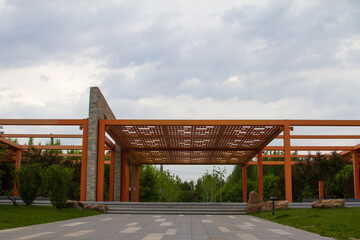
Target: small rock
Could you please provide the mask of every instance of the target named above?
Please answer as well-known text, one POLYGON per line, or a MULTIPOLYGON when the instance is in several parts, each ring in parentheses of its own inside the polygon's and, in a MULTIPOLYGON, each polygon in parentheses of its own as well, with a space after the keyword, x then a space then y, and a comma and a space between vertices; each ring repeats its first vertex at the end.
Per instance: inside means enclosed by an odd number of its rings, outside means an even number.
MULTIPOLYGON (((275 201, 275 209, 277 210, 282 209, 286 209, 288 208, 288 204, 289 204, 287 200, 278 200, 280 201, 275 201)), ((261 206, 261 211, 271 211, 272 209, 272 201, 266 201, 262 207, 261 206)))
POLYGON ((344 199, 329 199, 325 200, 318 200, 313 202, 311 206, 313 207, 311 208, 341 208, 345 207, 345 203, 344 199))

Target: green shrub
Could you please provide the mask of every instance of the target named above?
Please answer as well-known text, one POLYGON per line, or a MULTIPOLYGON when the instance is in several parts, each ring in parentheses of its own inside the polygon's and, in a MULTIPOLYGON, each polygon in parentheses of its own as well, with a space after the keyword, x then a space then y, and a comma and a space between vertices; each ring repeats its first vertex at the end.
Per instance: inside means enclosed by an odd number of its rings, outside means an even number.
POLYGON ((25 203, 27 205, 31 205, 34 200, 37 196, 41 185, 42 183, 42 174, 43 172, 40 164, 31 164, 28 166, 21 166, 21 168, 15 172, 18 179, 18 181, 16 182, 19 194, 22 199, 25 203))
POLYGON ((59 165, 52 165, 45 171, 44 176, 44 183, 50 197, 50 200, 55 207, 59 209, 64 208, 65 204, 68 199, 68 197, 72 183, 74 169, 65 168, 59 165))

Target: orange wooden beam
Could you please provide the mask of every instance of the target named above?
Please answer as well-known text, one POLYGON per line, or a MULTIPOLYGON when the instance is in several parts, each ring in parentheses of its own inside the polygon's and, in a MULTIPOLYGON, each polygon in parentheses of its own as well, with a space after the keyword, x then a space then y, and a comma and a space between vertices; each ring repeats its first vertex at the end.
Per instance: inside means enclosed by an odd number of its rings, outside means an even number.
POLYGON ((80 193, 80 201, 86 201, 86 188, 87 168, 87 162, 88 142, 88 119, 84 119, 83 126, 83 132, 82 137, 83 135, 82 144, 81 164, 81 181, 80 186, 81 184, 80 193))
POLYGON ((243 184, 243 202, 247 202, 247 174, 246 170, 247 171, 246 167, 248 166, 244 165, 242 167, 242 178, 243 182, 242 180, 243 184))
POLYGON ((16 143, 8 139, 1 137, 0 138, 0 142, 12 148, 17 149, 22 149, 22 145, 16 143))
POLYGON ((292 181, 291 162, 291 157, 290 132, 290 128, 289 124, 285 124, 284 127, 284 148, 283 146, 284 152, 284 156, 285 156, 284 160, 285 164, 284 163, 285 173, 285 198, 290 202, 292 202, 292 181))
MULTIPOLYGON (((347 151, 352 151, 354 148, 354 146, 291 146, 290 149, 290 151, 342 151, 340 150, 347 151)), ((283 151, 285 147, 281 146, 268 146, 263 149, 263 150, 268 151, 283 151)))
POLYGON ((2 137, 17 138, 82 138, 83 135, 79 134, 3 134, 2 137))
POLYGON ((323 181, 319 181, 319 198, 322 199, 323 199, 324 195, 323 194, 323 181))
POLYGON ((360 126, 360 120, 287 120, 289 125, 292 126, 360 126))
MULTIPOLYGON (((19 149, 17 149, 16 152, 15 169, 15 171, 19 170, 21 165, 21 159, 22 151, 19 149)), ((13 194, 15 197, 19 196, 18 189, 16 185, 17 178, 15 178, 14 187, 14 192, 13 194)))
POLYGON ((360 187, 359 170, 359 158, 358 153, 357 151, 353 151, 353 165, 354 183, 354 198, 356 199, 360 199, 360 187))
POLYGON ((83 123, 83 119, 0 119, 0 125, 48 125, 46 126, 53 125, 82 125, 83 123))
MULTIPOLYGON (((262 165, 283 165, 286 163, 283 161, 262 161, 262 165)), ((258 165, 258 162, 256 161, 251 161, 246 164, 248 165, 258 165)), ((295 165, 298 161, 291 161, 291 165, 295 165)))
POLYGON ((104 154, 105 148, 104 150, 105 140, 105 126, 103 120, 99 120, 99 129, 98 156, 98 160, 97 171, 98 169, 97 178, 97 201, 103 201, 104 185, 104 154))
MULTIPOLYGON (((360 135, 291 135, 290 138, 293 139, 360 139, 360 135)), ((275 138, 279 139, 283 139, 283 135, 280 135, 275 138)))
POLYGON ((112 141, 107 137, 105 137, 105 145, 111 149, 109 150, 115 150, 115 146, 113 142, 112 144, 112 141))
POLYGON ((262 155, 262 151, 260 151, 262 150, 258 151, 258 193, 261 199, 263 199, 263 166, 262 155))

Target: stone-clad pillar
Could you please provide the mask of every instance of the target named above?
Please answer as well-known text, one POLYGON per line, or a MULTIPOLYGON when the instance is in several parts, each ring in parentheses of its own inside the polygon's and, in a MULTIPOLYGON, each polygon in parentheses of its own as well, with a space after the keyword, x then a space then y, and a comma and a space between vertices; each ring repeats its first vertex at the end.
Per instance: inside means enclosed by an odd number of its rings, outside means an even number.
POLYGON ((121 199, 121 149, 119 145, 115 144, 115 162, 114 181, 114 201, 120 201, 121 199))
POLYGON ((131 202, 135 202, 136 194, 136 189, 137 191, 136 186, 136 164, 132 163, 131 166, 131 181, 130 179, 131 187, 131 202))
POLYGON ((97 185, 97 177, 98 143, 98 137, 99 119, 115 119, 115 117, 98 87, 90 87, 89 114, 88 139, 87 177, 86 178, 86 201, 96 201, 97 185))

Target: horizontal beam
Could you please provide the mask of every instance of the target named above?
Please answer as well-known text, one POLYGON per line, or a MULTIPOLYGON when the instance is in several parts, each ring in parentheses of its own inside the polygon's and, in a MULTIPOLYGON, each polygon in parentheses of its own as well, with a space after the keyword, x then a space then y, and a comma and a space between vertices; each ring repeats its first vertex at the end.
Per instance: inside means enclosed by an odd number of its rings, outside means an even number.
POLYGON ((248 148, 244 147, 238 148, 225 148, 221 147, 217 148, 203 148, 199 147, 193 148, 172 148, 161 147, 157 148, 129 148, 124 150, 131 152, 142 151, 254 151, 258 149, 256 148, 248 148))
POLYGON ((83 125, 83 123, 84 119, 0 119, 0 125, 46 125, 44 126, 53 125, 83 125))
MULTIPOLYGON (((360 139, 360 135, 290 135, 290 138, 293 139, 360 139)), ((283 139, 283 135, 280 135, 275 138, 279 139, 283 139)))
POLYGON ((273 125, 282 126, 286 124, 293 126, 360 126, 360 120, 142 120, 118 119, 116 120, 105 120, 105 125, 138 125, 147 126, 176 125, 174 126, 181 125, 197 126, 216 125, 220 126, 223 125, 232 125, 237 126, 241 125, 262 126, 269 126, 273 125))
MULTIPOLYGON (((82 146, 80 145, 32 145, 35 149, 48 150, 82 150, 82 146)), ((21 149, 26 150, 27 150, 31 147, 28 145, 21 145, 21 149)), ((106 146, 105 145, 105 150, 110 150, 110 148, 106 146)))
MULTIPOLYGON (((284 165, 284 161, 262 161, 262 164, 265 165, 284 165)), ((258 162, 256 161, 251 161, 246 164, 248 165, 258 165, 258 162)), ((299 161, 292 161, 291 164, 294 165, 299 161)))
MULTIPOLYGON (((262 155, 264 159, 265 158, 284 158, 284 155, 262 155)), ((311 155, 291 155, 292 158, 300 158, 311 157, 311 155)))
POLYGON ((222 126, 226 125, 241 126, 245 125, 252 126, 269 126, 276 125, 280 126, 283 125, 283 120, 122 120, 118 119, 114 120, 106 119, 104 121, 107 126, 113 125, 114 126, 118 125, 125 126, 167 126, 165 125, 174 126, 222 126))
MULTIPOLYGON (((354 147, 352 146, 293 146, 289 149, 292 151, 350 151, 354 150, 354 147)), ((285 147, 281 146, 268 146, 263 149, 263 150, 270 151, 283 151, 285 147)))
POLYGON ((3 134, 2 137, 17 138, 82 138, 82 134, 3 134))

